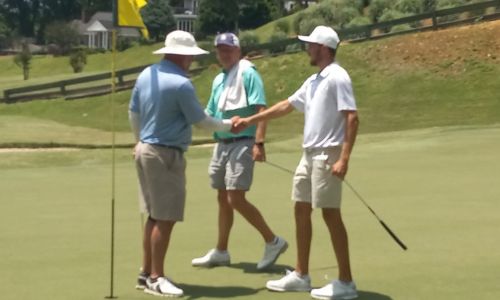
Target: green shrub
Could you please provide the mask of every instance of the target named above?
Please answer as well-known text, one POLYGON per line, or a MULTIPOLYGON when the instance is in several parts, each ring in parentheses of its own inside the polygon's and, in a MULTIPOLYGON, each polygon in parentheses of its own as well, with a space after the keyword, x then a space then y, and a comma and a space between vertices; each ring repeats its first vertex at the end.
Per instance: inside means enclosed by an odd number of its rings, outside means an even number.
POLYGON ((357 8, 350 6, 346 7, 344 7, 340 9, 339 16, 339 24, 335 24, 340 26, 338 27, 345 27, 355 18, 360 16, 359 10, 357 8))
POLYGON ((290 23, 287 21, 289 20, 281 19, 275 23, 275 31, 280 31, 285 33, 288 34, 290 33, 290 23))
POLYGON ((394 5, 394 9, 407 14, 419 14, 423 12, 425 4, 425 0, 397 0, 396 4, 394 5))
POLYGON ((252 31, 243 31, 245 32, 241 32, 239 36, 240 44, 241 47, 245 47, 254 46, 259 44, 259 37, 252 31))
POLYGON ((69 62, 71 66, 73 69, 74 73, 78 73, 82 72, 87 62, 87 55, 85 50, 83 49, 79 49, 72 52, 69 57, 69 62))
POLYGON ((133 44, 131 39, 126 37, 118 37, 116 43, 116 49, 121 52, 126 50, 131 47, 132 47, 133 44))
POLYGON ((320 25, 324 25, 326 24, 324 20, 319 18, 317 19, 305 19, 301 21, 298 33, 301 35, 308 35, 313 31, 315 27, 320 25))
POLYGON ((379 21, 379 19, 382 15, 386 9, 391 8, 394 2, 393 0, 372 0, 370 5, 369 8, 369 13, 371 18, 374 23, 379 21))
POLYGON ((397 32, 404 31, 412 29, 412 27, 408 24, 400 24, 392 27, 390 31, 392 33, 397 32))
POLYGON ((270 36, 269 41, 271 44, 270 49, 269 49, 271 53, 277 53, 284 52, 286 47, 282 42, 288 38, 287 34, 283 32, 279 31, 276 31, 270 36))
POLYGON ((354 18, 345 26, 349 28, 363 26, 371 24, 371 20, 367 17, 363 16, 358 16, 354 18))

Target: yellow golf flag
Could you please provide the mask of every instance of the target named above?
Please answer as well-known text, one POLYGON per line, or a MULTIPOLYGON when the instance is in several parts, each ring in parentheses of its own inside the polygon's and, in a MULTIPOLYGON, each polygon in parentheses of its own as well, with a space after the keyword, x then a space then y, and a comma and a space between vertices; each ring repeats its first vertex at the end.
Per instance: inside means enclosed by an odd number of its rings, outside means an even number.
POLYGON ((140 10, 143 6, 147 5, 147 0, 117 0, 118 10, 118 23, 117 21, 118 26, 131 27, 137 27, 141 28, 141 31, 145 38, 149 38, 149 34, 140 14, 140 10))

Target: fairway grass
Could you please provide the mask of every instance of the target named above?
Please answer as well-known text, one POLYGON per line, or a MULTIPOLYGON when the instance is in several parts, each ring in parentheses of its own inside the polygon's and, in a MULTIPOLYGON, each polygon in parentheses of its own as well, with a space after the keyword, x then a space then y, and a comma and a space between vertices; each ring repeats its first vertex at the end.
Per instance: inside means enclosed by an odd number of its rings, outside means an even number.
MULTIPOLYGON (((344 189, 343 215, 350 237, 352 268, 360 293, 359 299, 370 300, 474 299, 489 300, 497 299, 500 294, 499 210, 500 130, 500 125, 484 127, 450 127, 361 135, 354 150, 348 180, 380 216, 409 247, 403 252, 350 190, 344 189)), ((0 222, 0 298, 4 300, 25 299, 77 300, 102 299, 110 293, 109 265, 111 189, 110 150, 82 150, 65 153, 0 153, 0 188, 3 197, 0 222)), ((184 290, 188 299, 311 299, 306 293, 270 293, 264 287, 266 281, 280 277, 286 267, 293 267, 296 256, 293 217, 293 205, 290 200, 291 176, 267 164, 257 164, 253 188, 247 197, 258 206, 274 231, 290 241, 290 248, 268 272, 257 272, 254 265, 262 256, 263 242, 254 229, 237 214, 230 242, 232 266, 210 269, 197 269, 190 266, 191 259, 203 254, 216 243, 216 207, 215 192, 208 187, 207 168, 211 148, 191 148, 188 154, 188 194, 185 221, 176 225, 166 261, 166 271, 184 290)), ((140 216, 138 212, 136 175, 129 150, 117 150, 116 185, 116 238, 114 295, 121 299, 156 299, 133 289, 140 264, 140 216)), ((315 287, 323 285, 336 276, 337 269, 326 230, 319 212, 315 210, 313 245, 311 255, 311 277, 315 287)), ((300 157, 300 139, 293 139, 269 144, 267 158, 271 162, 293 170, 300 157)))

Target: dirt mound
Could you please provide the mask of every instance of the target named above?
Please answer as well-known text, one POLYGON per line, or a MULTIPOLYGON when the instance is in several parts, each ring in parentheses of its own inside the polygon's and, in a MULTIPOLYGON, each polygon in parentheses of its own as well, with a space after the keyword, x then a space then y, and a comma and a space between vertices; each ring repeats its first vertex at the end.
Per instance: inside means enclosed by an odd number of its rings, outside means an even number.
POLYGON ((462 72, 467 69, 468 64, 500 64, 500 20, 471 25, 456 27, 435 31, 431 31, 398 36, 370 43, 366 46, 368 60, 373 63, 381 62, 385 65, 392 66, 407 67, 420 67, 433 70, 437 68, 444 71, 462 72))

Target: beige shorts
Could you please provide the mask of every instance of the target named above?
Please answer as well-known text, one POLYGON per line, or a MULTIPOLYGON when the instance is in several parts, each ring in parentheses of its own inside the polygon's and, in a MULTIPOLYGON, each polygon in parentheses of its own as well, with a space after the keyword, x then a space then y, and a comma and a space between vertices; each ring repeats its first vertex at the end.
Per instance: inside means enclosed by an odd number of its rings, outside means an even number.
POLYGON ((212 158, 208 170, 211 182, 211 187, 215 189, 224 190, 239 190, 248 191, 252 183, 253 177, 254 161, 252 155, 253 144, 255 143, 253 139, 245 139, 226 144, 221 142, 217 143, 214 149, 212 158))
POLYGON ((323 148, 305 149, 303 155, 294 175, 292 194, 292 201, 311 203, 313 208, 340 208, 341 200, 341 192, 342 182, 340 178, 331 174, 331 165, 337 161, 340 156, 341 151, 341 147, 333 147, 329 148, 323 148))
POLYGON ((157 145, 153 145, 141 143, 136 150, 135 158, 137 171, 140 184, 140 190, 143 206, 152 219, 166 221, 183 221, 186 193, 186 180, 185 176, 186 162, 182 151, 175 149, 157 145))

